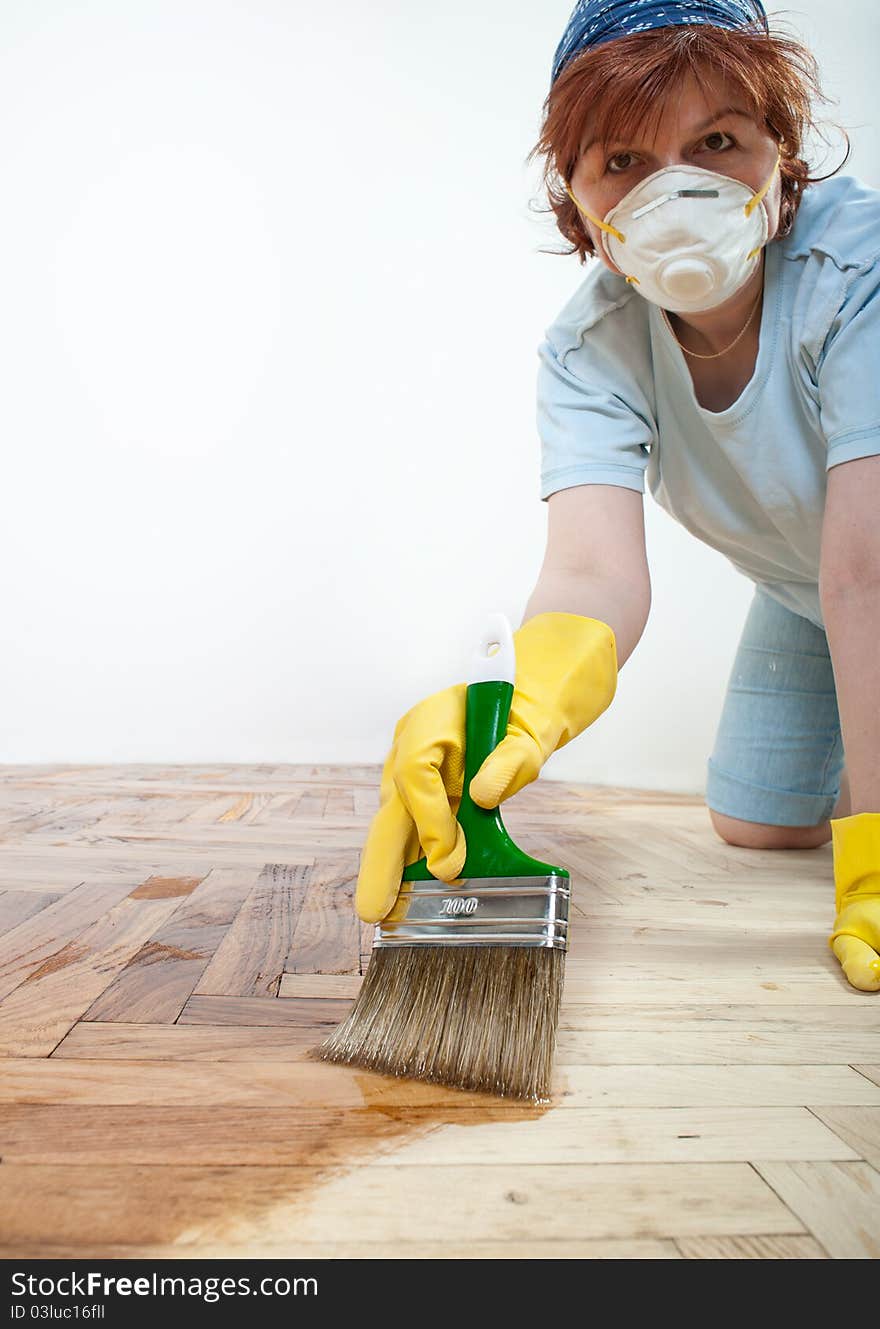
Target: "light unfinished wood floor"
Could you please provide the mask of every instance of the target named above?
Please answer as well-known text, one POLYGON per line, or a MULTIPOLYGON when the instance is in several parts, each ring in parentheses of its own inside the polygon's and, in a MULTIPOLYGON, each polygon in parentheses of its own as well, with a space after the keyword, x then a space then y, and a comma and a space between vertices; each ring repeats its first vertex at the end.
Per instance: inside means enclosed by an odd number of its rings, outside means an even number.
POLYGON ((378 798, 379 767, 240 766, 0 766, 0 1254, 9 1257, 301 1256, 792 1259, 877 1257, 880 1240, 880 998, 849 988, 825 942, 833 916, 832 850, 762 851, 730 847, 717 838, 701 800, 540 780, 504 805, 505 824, 527 852, 569 867, 575 892, 553 1104, 534 1108, 316 1062, 306 1054, 346 1012, 368 961, 371 929, 360 927, 351 907, 360 849, 378 798))

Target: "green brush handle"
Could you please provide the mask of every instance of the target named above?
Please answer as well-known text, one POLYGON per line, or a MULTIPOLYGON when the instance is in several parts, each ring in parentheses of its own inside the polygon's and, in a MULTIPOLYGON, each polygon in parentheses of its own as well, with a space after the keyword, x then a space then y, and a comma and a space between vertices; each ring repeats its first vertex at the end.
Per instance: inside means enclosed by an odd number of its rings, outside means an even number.
MULTIPOLYGON (((503 678, 468 683, 466 695, 465 734, 465 766, 461 800, 456 816, 466 838, 466 856, 459 880, 490 877, 545 877, 552 873, 568 878, 567 869, 534 859, 515 844, 502 821, 500 807, 485 809, 474 803, 469 794, 470 782, 485 760, 506 735, 514 685, 503 678)), ((437 880, 429 870, 424 857, 404 868, 402 879, 406 881, 437 880)))

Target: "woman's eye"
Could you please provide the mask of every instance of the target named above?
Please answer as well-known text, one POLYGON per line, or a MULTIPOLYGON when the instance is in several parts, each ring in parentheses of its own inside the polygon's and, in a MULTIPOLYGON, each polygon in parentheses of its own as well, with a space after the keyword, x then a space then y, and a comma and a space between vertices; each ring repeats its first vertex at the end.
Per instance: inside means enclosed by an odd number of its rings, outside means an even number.
POLYGON ((724 131, 713 131, 713 133, 707 136, 703 141, 706 144, 710 145, 711 150, 716 150, 711 147, 711 140, 715 140, 725 138, 730 139, 731 143, 733 142, 732 137, 724 131))
POLYGON ((620 173, 628 169, 627 165, 618 168, 614 166, 614 162, 618 162, 622 159, 632 158, 632 154, 628 152, 622 152, 615 155, 608 160, 607 167, 611 174, 620 173))

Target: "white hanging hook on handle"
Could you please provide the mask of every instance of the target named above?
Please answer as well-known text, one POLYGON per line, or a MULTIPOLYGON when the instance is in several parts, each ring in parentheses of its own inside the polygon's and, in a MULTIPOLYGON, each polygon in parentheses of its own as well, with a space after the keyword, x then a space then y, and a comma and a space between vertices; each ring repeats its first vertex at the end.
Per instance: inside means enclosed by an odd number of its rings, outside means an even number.
POLYGON ((504 612, 492 611, 487 614, 478 645, 472 657, 467 679, 467 684, 486 681, 506 681, 515 685, 515 673, 516 665, 514 640, 510 623, 504 612))

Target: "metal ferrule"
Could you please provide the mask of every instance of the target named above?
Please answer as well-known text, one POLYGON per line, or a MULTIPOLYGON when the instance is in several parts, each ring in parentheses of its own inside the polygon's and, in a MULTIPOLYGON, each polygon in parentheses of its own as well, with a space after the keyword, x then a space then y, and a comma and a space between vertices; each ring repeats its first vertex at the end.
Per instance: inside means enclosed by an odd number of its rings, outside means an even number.
POLYGON ((435 946, 494 945, 567 949, 570 893, 570 878, 555 874, 540 877, 511 877, 462 879, 453 884, 436 881, 403 881, 395 907, 375 928, 373 948, 423 944, 435 946))

